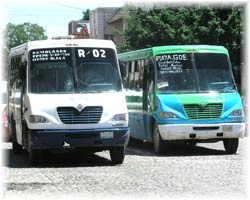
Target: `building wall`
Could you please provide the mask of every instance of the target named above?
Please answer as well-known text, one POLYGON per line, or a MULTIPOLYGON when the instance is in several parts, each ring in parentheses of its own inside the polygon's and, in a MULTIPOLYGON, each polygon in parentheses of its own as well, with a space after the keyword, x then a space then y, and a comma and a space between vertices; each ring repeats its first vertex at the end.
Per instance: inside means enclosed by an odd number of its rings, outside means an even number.
POLYGON ((112 7, 108 7, 110 8, 97 8, 94 10, 90 12, 90 37, 94 39, 113 39, 113 35, 114 35, 112 27, 108 22, 109 20, 120 8, 112 7))
POLYGON ((118 31, 122 31, 124 27, 123 22, 123 18, 119 18, 119 19, 115 21, 110 23, 111 28, 114 36, 113 39, 117 46, 118 46, 123 42, 123 38, 119 33, 118 35, 118 31))

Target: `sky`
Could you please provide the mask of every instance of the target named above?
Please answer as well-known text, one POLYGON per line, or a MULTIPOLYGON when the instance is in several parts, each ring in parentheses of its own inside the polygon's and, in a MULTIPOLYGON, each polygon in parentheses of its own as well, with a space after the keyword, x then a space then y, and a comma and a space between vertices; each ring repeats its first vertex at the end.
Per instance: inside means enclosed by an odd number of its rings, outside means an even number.
POLYGON ((83 16, 83 11, 88 9, 92 10, 98 7, 121 7, 125 4, 125 0, 43 0, 37 1, 33 0, 3 0, 1 4, 3 4, 2 7, 3 14, 2 19, 3 19, 2 24, 5 25, 8 23, 21 24, 25 22, 35 23, 41 26, 45 29, 47 34, 49 38, 60 35, 61 36, 68 34, 68 23, 73 20, 80 20, 83 16))
MULTIPOLYGON (((46 31, 46 35, 50 38, 54 36, 64 36, 68 34, 68 23, 73 20, 80 20, 83 16, 83 11, 88 9, 92 10, 98 7, 122 7, 125 3, 146 2, 183 2, 187 3, 184 1, 159 0, 155 1, 151 0, 91 0, 42 0, 38 1, 34 0, 1 0, 0 7, 1 5, 0 11, 2 14, 1 19, 1 27, 5 27, 7 23, 21 24, 25 22, 35 23, 43 27, 46 31)), ((203 1, 194 1, 194 0, 190 2, 205 2, 203 1)), ((211 1, 206 2, 218 2, 217 0, 211 1)), ((227 2, 232 2, 231 0, 227 0, 227 2)))

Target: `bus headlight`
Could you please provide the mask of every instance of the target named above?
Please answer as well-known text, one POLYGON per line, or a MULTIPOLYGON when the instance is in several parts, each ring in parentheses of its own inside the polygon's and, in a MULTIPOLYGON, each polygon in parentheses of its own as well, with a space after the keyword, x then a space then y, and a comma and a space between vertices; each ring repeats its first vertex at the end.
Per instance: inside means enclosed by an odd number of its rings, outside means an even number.
POLYGON ((128 124, 128 114, 119 114, 115 115, 112 119, 112 122, 113 126, 127 126, 128 124))
POLYGON ((175 113, 171 112, 162 112, 162 111, 158 114, 160 114, 160 118, 165 119, 170 119, 168 118, 175 119, 179 118, 175 113))
POLYGON ((240 116, 244 116, 244 113, 242 109, 237 109, 239 110, 235 110, 229 115, 232 117, 240 116))
POLYGON ((127 121, 128 119, 128 114, 118 114, 114 116, 112 121, 127 121))
POLYGON ((48 123, 49 122, 48 119, 42 116, 38 115, 30 115, 29 118, 30 123, 48 123))

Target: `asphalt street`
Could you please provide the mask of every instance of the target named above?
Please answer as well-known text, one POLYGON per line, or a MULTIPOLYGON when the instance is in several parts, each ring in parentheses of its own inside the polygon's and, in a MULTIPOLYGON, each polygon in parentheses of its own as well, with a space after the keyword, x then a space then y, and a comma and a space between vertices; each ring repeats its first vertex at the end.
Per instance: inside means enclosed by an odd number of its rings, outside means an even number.
POLYGON ((240 139, 239 151, 234 155, 227 155, 224 150, 222 142, 203 144, 198 144, 197 146, 181 145, 176 145, 168 152, 160 156, 153 153, 152 145, 148 143, 137 142, 128 146, 124 163, 121 165, 112 165, 108 151, 92 154, 86 153, 83 151, 60 154, 53 154, 49 153, 45 154, 43 161, 39 166, 31 166, 28 162, 27 152, 19 155, 14 155, 12 151, 12 147, 10 143, 3 143, 2 147, 5 158, 3 165, 3 174, 5 175, 3 183, 4 190, 3 197, 7 199, 26 199, 30 198, 47 199, 113 199, 190 199, 248 199, 247 193, 248 189, 248 158, 247 151, 249 143, 248 138, 240 139))

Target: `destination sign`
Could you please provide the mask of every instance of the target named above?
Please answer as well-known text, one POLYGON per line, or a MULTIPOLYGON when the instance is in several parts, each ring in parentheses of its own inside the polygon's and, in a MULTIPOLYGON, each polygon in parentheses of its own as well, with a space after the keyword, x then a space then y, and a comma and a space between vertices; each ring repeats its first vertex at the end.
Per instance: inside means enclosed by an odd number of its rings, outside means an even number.
POLYGON ((165 55, 160 55, 156 56, 156 62, 161 74, 164 73, 182 73, 186 62, 189 62, 189 59, 187 54, 163 54, 165 55))
POLYGON ((31 54, 31 58, 32 62, 50 61, 64 61, 68 58, 66 57, 70 57, 71 55, 70 51, 67 49, 60 49, 56 48, 58 49, 41 49, 33 50, 31 54))
POLYGON ((77 51, 79 59, 80 58, 84 58, 88 57, 97 58, 105 58, 107 57, 106 52, 106 50, 104 49, 78 49, 77 51))

